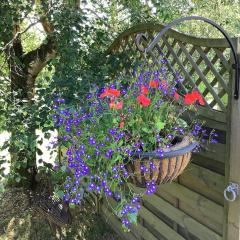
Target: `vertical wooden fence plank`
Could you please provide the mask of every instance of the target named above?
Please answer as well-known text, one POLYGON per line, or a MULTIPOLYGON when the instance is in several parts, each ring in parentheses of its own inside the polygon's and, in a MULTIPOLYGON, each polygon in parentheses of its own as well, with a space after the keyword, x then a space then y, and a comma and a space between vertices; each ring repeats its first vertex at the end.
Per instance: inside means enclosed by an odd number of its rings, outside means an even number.
MULTIPOLYGON (((233 99, 233 93, 229 102, 230 112, 229 133, 229 161, 226 165, 226 181, 227 179, 226 186, 230 182, 236 183, 240 185, 240 99, 238 100, 233 99)), ((235 201, 230 203, 225 201, 226 215, 226 222, 224 238, 226 240, 240 240, 240 196, 235 201)), ((240 38, 236 38, 238 39, 234 39, 236 48, 237 50, 239 60, 240 58, 240 38)), ((232 81, 232 89, 234 89, 234 85, 235 79, 234 73, 233 72, 232 81)))

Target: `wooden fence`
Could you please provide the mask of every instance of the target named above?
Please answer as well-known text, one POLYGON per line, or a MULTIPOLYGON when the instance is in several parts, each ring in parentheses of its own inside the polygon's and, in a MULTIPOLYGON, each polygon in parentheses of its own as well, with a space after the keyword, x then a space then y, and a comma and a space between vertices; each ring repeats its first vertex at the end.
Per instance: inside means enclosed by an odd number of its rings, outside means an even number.
MULTIPOLYGON (((143 201, 143 207, 140 211, 139 225, 133 226, 130 233, 122 233, 120 221, 112 215, 104 199, 100 205, 100 211, 106 219, 124 239, 156 240, 154 239, 180 240, 185 239, 190 240, 239 240, 239 223, 240 205, 238 200, 230 204, 224 200, 223 191, 229 181, 240 183, 240 150, 237 146, 240 142, 240 108, 239 101, 234 100, 232 96, 232 85, 233 79, 230 49, 225 39, 208 39, 191 37, 172 30, 167 32, 149 54, 145 55, 137 49, 135 40, 138 33, 144 33, 147 37, 141 44, 146 47, 163 27, 162 25, 147 24, 136 26, 122 33, 113 43, 108 50, 108 54, 114 57, 123 56, 121 60, 128 66, 121 71, 128 75, 137 70, 138 63, 145 58, 152 70, 158 69, 161 58, 167 59, 167 69, 182 75, 184 79, 180 87, 183 89, 187 85, 193 89, 199 89, 206 101, 206 106, 201 109, 199 117, 205 120, 207 127, 216 129, 219 135, 219 143, 208 147, 203 151, 194 155, 192 162, 185 172, 175 182, 160 186, 153 196, 146 196, 143 201)), ((239 52, 239 39, 233 39, 233 41, 239 52)))

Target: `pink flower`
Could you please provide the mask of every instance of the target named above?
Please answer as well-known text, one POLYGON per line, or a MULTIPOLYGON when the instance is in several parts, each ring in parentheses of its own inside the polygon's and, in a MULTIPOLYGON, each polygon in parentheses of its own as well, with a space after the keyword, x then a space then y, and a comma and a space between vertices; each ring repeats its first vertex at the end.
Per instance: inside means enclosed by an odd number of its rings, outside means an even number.
POLYGON ((119 102, 116 104, 116 109, 119 110, 123 108, 123 100, 119 102))
POLYGON ((109 108, 112 109, 115 107, 115 102, 113 101, 112 100, 109 104, 109 108))
POLYGON ((174 92, 174 96, 175 100, 177 100, 178 101, 180 97, 180 95, 176 92, 174 92))
POLYGON ((117 103, 116 103, 113 101, 112 100, 109 104, 110 109, 114 109, 119 110, 123 108, 123 100, 121 101, 117 103))
POLYGON ((121 121, 119 126, 120 128, 124 128, 124 121, 121 121))

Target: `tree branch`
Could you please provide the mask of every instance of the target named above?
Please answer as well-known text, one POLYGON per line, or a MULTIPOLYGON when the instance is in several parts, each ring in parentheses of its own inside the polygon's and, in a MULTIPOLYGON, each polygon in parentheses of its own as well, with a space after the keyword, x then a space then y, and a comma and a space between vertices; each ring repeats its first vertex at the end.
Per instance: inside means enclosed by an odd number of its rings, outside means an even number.
MULTIPOLYGON (((19 48, 24 49, 22 48, 21 39, 21 35, 25 33, 32 27, 41 21, 39 20, 37 21, 32 23, 26 28, 22 31, 20 31, 20 27, 16 25, 14 26, 13 37, 9 42, 5 44, 5 46, 0 50, 4 51, 8 49, 6 48, 13 46, 14 49, 18 44, 19 48), (21 45, 21 46, 19 45, 20 43, 21 45)), ((23 50, 17 55, 18 56, 19 56, 23 55, 23 50)))
POLYGON ((44 30, 47 34, 52 33, 54 29, 52 25, 50 23, 48 17, 48 15, 52 7, 52 3, 53 4, 50 0, 47 4, 47 2, 42 0, 38 0, 38 3, 41 7, 43 11, 43 13, 40 17, 40 21, 42 25, 44 30))
POLYGON ((49 60, 53 59, 56 55, 56 49, 53 38, 49 36, 47 38, 47 43, 45 43, 41 44, 38 48, 33 50, 29 52, 23 56, 23 61, 24 65, 29 67, 29 72, 27 73, 31 74, 31 75, 34 79, 42 69, 47 63, 49 60))
POLYGON ((50 24, 46 16, 42 16, 41 18, 40 16, 40 21, 43 27, 44 31, 48 34, 52 33, 54 30, 53 26, 50 24))
POLYGON ((20 32, 20 28, 19 24, 14 24, 13 29, 13 39, 11 40, 12 44, 12 48, 14 55, 15 56, 19 58, 21 57, 23 53, 23 49, 20 35, 18 33, 20 32))

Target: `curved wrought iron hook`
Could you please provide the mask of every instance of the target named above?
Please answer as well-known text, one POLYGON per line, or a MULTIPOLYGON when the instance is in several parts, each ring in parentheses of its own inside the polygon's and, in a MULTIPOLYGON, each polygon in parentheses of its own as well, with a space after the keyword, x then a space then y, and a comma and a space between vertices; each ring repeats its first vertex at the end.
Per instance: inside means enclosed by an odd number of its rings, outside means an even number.
POLYGON ((136 39, 136 44, 140 51, 147 53, 153 49, 153 48, 162 36, 171 28, 179 23, 190 20, 197 20, 206 22, 218 29, 224 36, 226 39, 232 51, 234 59, 234 63, 232 66, 234 70, 235 68, 235 78, 234 97, 235 99, 239 99, 239 86, 240 66, 238 57, 233 43, 230 37, 226 31, 219 25, 213 21, 207 18, 198 16, 190 16, 188 17, 183 17, 175 20, 169 24, 164 27, 157 35, 147 48, 143 49, 145 48, 140 47, 140 39, 143 38, 146 40, 146 36, 143 33, 138 35, 136 39))

